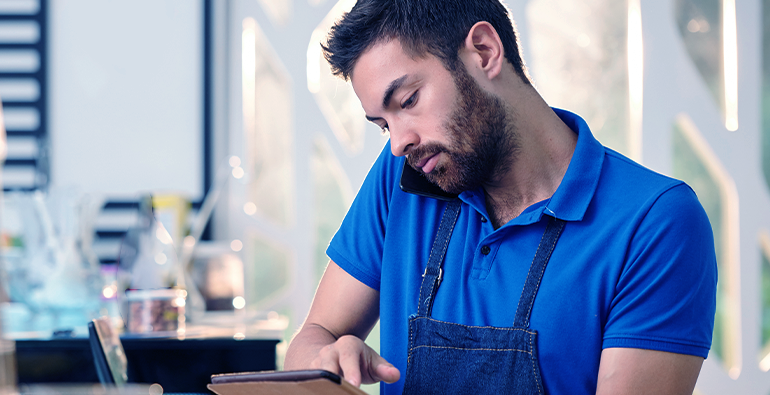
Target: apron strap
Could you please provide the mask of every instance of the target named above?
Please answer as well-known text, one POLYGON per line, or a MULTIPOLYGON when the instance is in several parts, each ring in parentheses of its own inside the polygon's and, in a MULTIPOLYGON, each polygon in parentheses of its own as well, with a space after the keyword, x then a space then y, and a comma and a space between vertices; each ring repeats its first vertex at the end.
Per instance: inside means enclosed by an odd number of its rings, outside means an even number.
POLYGON ((417 314, 420 316, 430 316, 431 314, 434 297, 442 279, 443 272, 441 268, 454 227, 459 214, 461 203, 460 199, 454 199, 448 203, 443 214, 436 237, 433 243, 421 284, 417 314))
POLYGON ((529 323, 532 307, 542 279, 544 271, 560 235, 566 222, 555 217, 551 217, 545 230, 530 268, 519 301, 514 319, 513 327, 529 327, 529 323))

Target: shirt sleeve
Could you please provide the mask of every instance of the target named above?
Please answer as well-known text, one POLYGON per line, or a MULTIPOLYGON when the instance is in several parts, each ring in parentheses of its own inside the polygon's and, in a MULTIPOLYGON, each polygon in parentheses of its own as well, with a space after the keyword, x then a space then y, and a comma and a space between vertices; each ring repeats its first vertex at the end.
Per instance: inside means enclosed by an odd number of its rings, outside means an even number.
POLYGON ((619 279, 604 333, 603 348, 621 347, 649 349, 707 357, 711 345, 716 305, 717 266, 712 229, 706 213, 692 190, 685 184, 678 184, 660 195, 640 222, 628 248, 626 264, 619 279))
POLYGON ((326 251, 329 258, 349 274, 366 285, 379 291, 382 263, 383 250, 389 206, 392 193, 400 175, 400 166, 403 162, 403 158, 396 158, 390 152, 390 143, 388 142, 370 170, 361 188, 338 230, 326 251))

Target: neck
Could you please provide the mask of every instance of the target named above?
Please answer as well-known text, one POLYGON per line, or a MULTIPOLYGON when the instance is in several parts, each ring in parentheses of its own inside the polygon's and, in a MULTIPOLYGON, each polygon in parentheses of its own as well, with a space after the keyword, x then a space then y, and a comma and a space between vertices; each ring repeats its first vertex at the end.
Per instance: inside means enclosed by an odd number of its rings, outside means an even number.
POLYGON ((491 181, 483 185, 486 195, 487 210, 496 229, 522 213, 525 209, 533 204, 552 197, 566 173, 576 145, 577 136, 553 111, 532 87, 528 85, 522 89, 518 89, 515 95, 500 95, 511 105, 512 117, 516 123, 515 131, 518 133, 519 149, 511 154, 509 167, 491 181))

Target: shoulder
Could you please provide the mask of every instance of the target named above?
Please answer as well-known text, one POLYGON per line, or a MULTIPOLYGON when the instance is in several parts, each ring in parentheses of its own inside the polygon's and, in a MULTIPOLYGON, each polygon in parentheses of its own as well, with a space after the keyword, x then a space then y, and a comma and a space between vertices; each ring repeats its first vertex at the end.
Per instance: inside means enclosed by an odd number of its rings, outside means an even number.
POLYGON ((662 258, 667 253, 685 248, 690 250, 690 254, 681 254, 680 261, 688 256, 698 256, 702 259, 714 259, 714 243, 712 229, 708 216, 694 191, 684 182, 653 171, 607 148, 601 177, 587 217, 594 225, 601 226, 618 240, 621 234, 627 260, 641 259, 652 254, 662 258))
POLYGON ((327 249, 327 255, 340 267, 357 279, 375 290, 379 290, 381 263, 389 219, 392 214, 392 208, 398 206, 394 201, 394 196, 398 196, 398 180, 400 176, 400 168, 403 164, 403 158, 394 157, 390 152, 390 144, 387 143, 369 171, 360 189, 340 226, 327 249))
POLYGON ((660 193, 677 185, 684 184, 683 181, 670 177, 650 169, 639 163, 611 149, 605 147, 606 157, 602 173, 602 176, 607 178, 616 183, 620 183, 624 184, 624 188, 632 192, 660 193))
POLYGON ((599 184, 598 197, 605 203, 617 203, 610 208, 619 212, 626 210, 632 210, 640 220, 643 217, 670 216, 698 218, 708 220, 695 192, 683 181, 656 172, 610 149, 606 149, 606 159, 604 163, 599 184))
POLYGON ((371 168, 358 195, 367 194, 377 194, 375 197, 385 202, 389 202, 392 196, 394 189, 397 189, 402 167, 405 159, 392 155, 390 141, 388 141, 383 148, 371 168))
POLYGON ((625 197, 635 196, 631 199, 646 210, 645 220, 661 221, 667 218, 671 221, 682 222, 696 221, 693 223, 688 223, 688 227, 699 225, 710 227, 708 217, 696 194, 691 187, 682 181, 656 172, 633 161, 612 150, 607 149, 608 165, 613 175, 622 177, 625 181, 625 197))
POLYGON ((707 215, 693 190, 683 182, 654 172, 621 157, 610 159, 610 166, 624 168, 611 171, 632 176, 626 182, 618 182, 625 190, 622 194, 623 203, 617 203, 618 216, 612 220, 617 233, 623 235, 624 241, 619 251, 623 258, 614 287, 614 294, 604 336, 604 348, 623 347, 647 349, 706 357, 710 346, 716 305, 717 266, 712 229, 707 215))

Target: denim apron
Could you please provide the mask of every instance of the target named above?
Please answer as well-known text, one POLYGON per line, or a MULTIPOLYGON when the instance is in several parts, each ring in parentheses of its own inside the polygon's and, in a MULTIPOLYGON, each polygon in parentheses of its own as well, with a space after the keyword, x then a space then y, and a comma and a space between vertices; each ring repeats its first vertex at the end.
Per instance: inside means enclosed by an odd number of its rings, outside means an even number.
POLYGON ((452 393, 473 394, 544 394, 544 389, 540 373, 537 352, 537 332, 529 328, 530 313, 547 263, 564 226, 564 221, 551 217, 530 267, 516 311, 513 326, 509 328, 470 326, 441 321, 431 318, 432 305, 443 275, 441 267, 462 202, 456 198, 447 205, 431 250, 421 286, 417 313, 409 318, 409 335, 408 358, 404 394, 448 394, 452 393))

